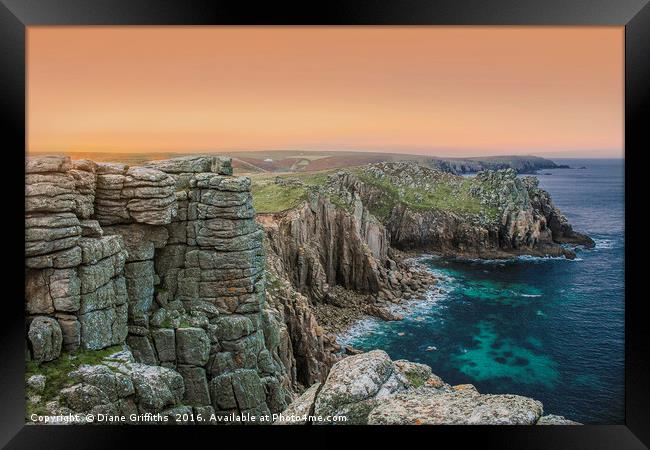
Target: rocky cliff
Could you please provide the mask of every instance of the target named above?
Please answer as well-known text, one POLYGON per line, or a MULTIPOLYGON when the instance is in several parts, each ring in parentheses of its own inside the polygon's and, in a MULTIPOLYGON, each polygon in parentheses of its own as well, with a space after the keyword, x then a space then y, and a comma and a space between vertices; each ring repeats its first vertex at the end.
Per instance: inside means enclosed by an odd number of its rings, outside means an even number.
POLYGON ((536 178, 519 178, 513 169, 479 172, 475 177, 467 178, 409 163, 402 162, 373 164, 355 169, 338 172, 330 177, 328 189, 344 196, 358 196, 366 207, 384 224, 390 236, 391 245, 404 250, 426 250, 454 256, 489 258, 502 258, 520 254, 575 257, 574 251, 560 244, 577 244, 592 248, 593 242, 588 236, 575 232, 551 200, 549 194, 538 187, 536 178))
POLYGON ((589 238, 574 231, 552 202, 548 194, 539 188, 535 178, 518 178, 514 170, 483 171, 471 180, 410 162, 373 164, 344 170, 272 177, 254 177, 254 189, 258 206, 263 212, 256 216, 266 233, 267 263, 267 299, 285 325, 292 344, 291 354, 283 359, 291 362, 294 385, 308 386, 323 381, 331 365, 336 362, 339 348, 333 333, 343 331, 367 314, 387 320, 398 320, 402 317, 394 307, 407 299, 422 298, 435 282, 427 273, 407 263, 399 250, 433 251, 456 256, 494 258, 525 254, 574 257, 574 252, 562 244, 593 244, 589 238))
POLYGON ((290 376, 281 355, 283 342, 265 306, 263 233, 255 222, 248 177, 233 177, 229 158, 193 157, 151 162, 138 167, 57 157, 44 157, 26 160, 26 282, 27 344, 28 371, 33 387, 28 409, 80 412, 147 412, 192 411, 219 415, 238 414, 266 414, 282 410, 292 397, 290 376))
POLYGON ((550 160, 544 158, 532 156, 518 156, 512 155, 510 156, 476 157, 474 158, 433 158, 423 161, 423 165, 443 171, 455 174, 463 174, 476 173, 488 170, 494 170, 513 169, 519 174, 534 174, 543 169, 569 169, 568 165, 559 165, 550 160))
POLYGON ((308 386, 317 381, 323 381, 330 367, 337 359, 335 353, 340 349, 332 332, 341 331, 367 314, 390 320, 402 318, 389 308, 402 300, 422 296, 434 281, 429 274, 392 258, 387 233, 383 225, 373 217, 358 199, 349 205, 334 204, 330 197, 316 189, 310 189, 305 200, 294 208, 276 213, 258 214, 257 219, 267 234, 267 273, 270 281, 267 285, 267 297, 276 310, 281 311, 293 343, 298 383, 308 386))

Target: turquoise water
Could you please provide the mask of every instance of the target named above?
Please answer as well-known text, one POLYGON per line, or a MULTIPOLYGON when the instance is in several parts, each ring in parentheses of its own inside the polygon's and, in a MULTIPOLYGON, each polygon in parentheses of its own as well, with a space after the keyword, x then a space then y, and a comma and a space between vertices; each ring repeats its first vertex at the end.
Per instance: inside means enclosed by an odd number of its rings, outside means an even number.
POLYGON ((559 414, 586 423, 624 423, 624 181, 622 160, 557 160, 573 167, 587 166, 586 170, 560 169, 544 171, 553 175, 538 175, 542 187, 550 192, 554 200, 577 230, 587 232, 597 242, 594 250, 578 249, 577 260, 526 257, 505 261, 464 261, 423 256, 422 260, 439 279, 428 300, 412 305, 403 322, 364 321, 341 340, 361 349, 383 348, 395 359, 403 358, 430 365, 437 374, 450 384, 471 383, 484 393, 515 393, 541 399, 547 413, 559 414))

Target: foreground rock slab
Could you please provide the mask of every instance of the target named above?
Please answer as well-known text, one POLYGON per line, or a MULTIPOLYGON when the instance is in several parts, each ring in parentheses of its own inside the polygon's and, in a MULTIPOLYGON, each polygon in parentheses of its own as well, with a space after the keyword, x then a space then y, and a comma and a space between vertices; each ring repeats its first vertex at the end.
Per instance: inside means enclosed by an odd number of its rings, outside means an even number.
POLYGON ((430 367, 404 360, 392 361, 384 351, 374 350, 370 352, 347 357, 335 364, 323 384, 314 384, 284 410, 276 424, 357 424, 380 425, 517 425, 550 424, 579 424, 563 417, 553 415, 543 416, 543 404, 537 400, 517 395, 495 395, 479 393, 474 386, 468 384, 451 386, 432 373, 430 367), (332 420, 322 420, 328 417, 332 420))
POLYGON ((541 416, 543 409, 541 402, 529 398, 516 395, 484 395, 472 392, 468 394, 464 391, 440 393, 432 389, 423 388, 415 391, 397 395, 383 402, 370 412, 368 419, 368 424, 417 425, 423 424, 436 425, 451 425, 455 424, 476 425, 534 425, 541 416))

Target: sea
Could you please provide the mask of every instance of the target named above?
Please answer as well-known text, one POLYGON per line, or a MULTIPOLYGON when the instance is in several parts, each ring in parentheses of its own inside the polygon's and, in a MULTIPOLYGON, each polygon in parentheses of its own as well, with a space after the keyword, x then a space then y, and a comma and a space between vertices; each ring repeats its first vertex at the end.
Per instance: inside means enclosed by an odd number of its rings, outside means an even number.
POLYGON ((390 322, 368 319, 360 322, 338 339, 342 343, 364 350, 383 349, 394 359, 404 359, 429 365, 438 376, 451 385, 471 383, 482 393, 507 393, 528 396, 542 401, 545 414, 557 414, 579 422, 593 424, 624 424, 624 159, 555 159, 556 163, 570 165, 570 169, 542 170, 537 176, 541 187, 550 193, 554 202, 577 231, 588 233, 596 243, 595 249, 577 248, 577 259, 524 257, 507 260, 462 260, 423 255, 419 259, 439 279, 425 300, 411 303, 403 320, 390 322))

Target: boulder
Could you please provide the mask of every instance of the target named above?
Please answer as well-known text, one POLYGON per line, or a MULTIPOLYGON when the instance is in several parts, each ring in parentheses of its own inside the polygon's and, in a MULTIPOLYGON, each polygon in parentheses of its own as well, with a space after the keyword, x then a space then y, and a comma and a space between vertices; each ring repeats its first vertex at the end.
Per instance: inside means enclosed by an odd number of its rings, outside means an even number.
POLYGON ((314 413, 324 417, 329 416, 344 415, 355 423, 363 423, 367 414, 376 403, 375 401, 399 391, 406 390, 408 382, 404 376, 395 369, 395 365, 383 350, 374 350, 369 352, 345 358, 334 365, 331 370, 316 399, 314 413))
POLYGON ((177 371, 162 367, 133 363, 128 365, 128 373, 132 379, 138 404, 142 411, 159 411, 168 406, 173 406, 178 404, 182 401, 184 393, 184 385, 182 376, 177 371))
POLYGON ((69 156, 58 156, 54 155, 50 156, 30 157, 26 158, 25 167, 25 173, 29 174, 36 173, 61 172, 66 172, 72 168, 71 160, 69 156))
POLYGON ((117 401, 118 399, 126 397, 135 393, 133 382, 130 377, 122 373, 115 371, 107 366, 101 365, 83 365, 68 374, 68 377, 76 383, 80 383, 93 386, 99 389, 105 394, 109 401, 117 401))
POLYGON ((32 356, 35 361, 41 362, 52 361, 60 356, 63 340, 61 329, 57 321, 51 317, 39 316, 33 319, 29 327, 28 338, 31 345, 32 356))
POLYGON ((373 424, 392 425, 445 424, 519 425, 575 423, 559 416, 543 416, 543 406, 539 401, 518 395, 502 395, 480 394, 473 385, 450 386, 431 373, 431 367, 403 360, 392 362, 383 351, 376 350, 344 358, 333 366, 323 386, 314 385, 285 409, 281 415, 294 418, 295 422, 302 423, 310 411, 316 416, 338 416, 341 420, 330 422, 314 422, 314 424, 336 423, 341 424, 373 424))
POLYGON ((216 324, 214 335, 217 340, 225 341, 237 340, 252 333, 255 329, 252 322, 248 317, 241 315, 228 315, 219 318, 216 324))
POLYGON ((85 384, 75 384, 75 385, 65 388, 60 391, 60 396, 66 406, 76 412, 88 413, 97 407, 111 404, 108 396, 103 390, 96 386, 85 384))
POLYGON ((580 425, 581 423, 570 420, 558 415, 547 415, 540 417, 536 424, 537 425, 580 425))
POLYGON ((37 393, 41 393, 45 390, 46 379, 45 375, 40 374, 36 374, 29 377, 26 382, 27 388, 37 393))
POLYGON ((416 363, 405 360, 396 360, 394 363, 396 370, 403 374, 407 381, 408 381, 409 387, 417 388, 425 384, 432 376, 432 368, 424 364, 416 363))

